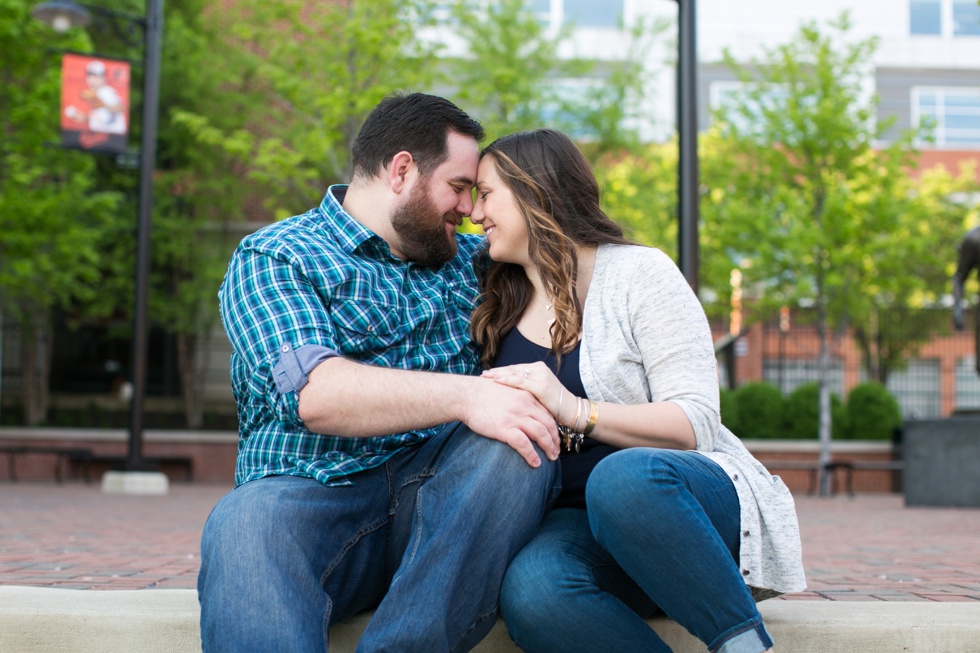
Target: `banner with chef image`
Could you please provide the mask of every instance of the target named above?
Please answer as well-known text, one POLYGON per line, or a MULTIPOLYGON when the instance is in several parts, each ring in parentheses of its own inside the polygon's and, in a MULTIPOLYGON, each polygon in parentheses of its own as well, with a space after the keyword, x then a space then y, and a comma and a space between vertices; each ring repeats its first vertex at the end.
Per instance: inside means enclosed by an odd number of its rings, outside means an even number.
POLYGON ((121 153, 126 151, 129 120, 130 76, 130 64, 126 61, 74 54, 64 54, 62 64, 62 86, 61 119, 62 142, 64 146, 98 152, 121 153))

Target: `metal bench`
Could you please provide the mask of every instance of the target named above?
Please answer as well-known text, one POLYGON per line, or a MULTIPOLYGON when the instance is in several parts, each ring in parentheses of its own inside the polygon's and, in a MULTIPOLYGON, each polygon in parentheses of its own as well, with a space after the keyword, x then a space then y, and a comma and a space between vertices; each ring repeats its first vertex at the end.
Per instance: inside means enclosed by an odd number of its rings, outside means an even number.
POLYGON ((844 489, 848 496, 853 497, 853 475, 855 471, 866 470, 897 471, 904 471, 904 463, 900 461, 832 460, 825 465, 816 460, 809 461, 801 460, 771 460, 761 462, 770 472, 777 470, 805 470, 810 472, 810 482, 808 492, 812 494, 816 493, 820 470, 824 468, 830 476, 831 482, 830 486, 831 494, 834 494, 838 479, 837 470, 843 471, 844 477, 844 489))

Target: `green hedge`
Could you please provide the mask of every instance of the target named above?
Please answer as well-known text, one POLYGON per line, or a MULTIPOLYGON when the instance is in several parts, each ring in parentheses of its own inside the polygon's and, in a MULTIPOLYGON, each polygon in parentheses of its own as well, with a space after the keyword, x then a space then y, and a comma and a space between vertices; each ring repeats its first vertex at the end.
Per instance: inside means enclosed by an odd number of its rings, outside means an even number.
POLYGON ((893 395, 881 384, 872 381, 854 386, 848 395, 846 409, 848 420, 846 437, 853 439, 890 439, 903 422, 900 406, 893 395))
MULTIPOLYGON (((797 387, 786 399, 784 411, 784 425, 785 437, 793 439, 817 439, 819 435, 819 385, 815 382, 810 382, 797 387)), ((832 438, 837 439, 843 438, 846 431, 847 414, 839 396, 831 393, 831 420, 832 438)))
POLYGON ((780 390, 769 383, 753 382, 740 387, 734 392, 735 416, 735 423, 738 430, 732 429, 735 434, 742 438, 757 439, 778 439, 784 437, 782 426, 784 405, 784 401, 780 390))
MULTIPOLYGON (((720 390, 721 422, 740 438, 751 439, 817 439, 819 424, 819 391, 817 382, 806 383, 798 387, 785 398, 773 384, 752 381, 734 390, 720 390)), ((877 383, 862 383, 852 389, 844 402, 837 394, 831 394, 832 439, 891 439, 903 420, 897 400, 886 388, 877 383)))

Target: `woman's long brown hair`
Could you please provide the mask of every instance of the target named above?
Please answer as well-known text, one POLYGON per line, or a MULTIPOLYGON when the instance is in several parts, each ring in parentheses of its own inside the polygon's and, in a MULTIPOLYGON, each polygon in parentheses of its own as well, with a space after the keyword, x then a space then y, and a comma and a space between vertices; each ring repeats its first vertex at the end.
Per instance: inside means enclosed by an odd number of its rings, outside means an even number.
MULTIPOLYGON (((551 327, 552 350, 559 364, 561 356, 576 347, 582 324, 582 310, 575 291, 578 266, 575 245, 592 246, 608 243, 627 244, 621 228, 601 210, 598 183, 585 157, 565 134, 554 130, 542 129, 502 137, 489 145, 481 155, 492 160, 502 181, 511 191, 529 230, 529 257, 538 267, 541 278, 552 302, 555 320, 551 327)), ((482 348, 481 363, 489 368, 498 354, 501 337, 516 325, 533 294, 533 289, 522 267, 516 264, 491 261, 481 279, 482 301, 472 315, 471 331, 474 339, 482 348)))

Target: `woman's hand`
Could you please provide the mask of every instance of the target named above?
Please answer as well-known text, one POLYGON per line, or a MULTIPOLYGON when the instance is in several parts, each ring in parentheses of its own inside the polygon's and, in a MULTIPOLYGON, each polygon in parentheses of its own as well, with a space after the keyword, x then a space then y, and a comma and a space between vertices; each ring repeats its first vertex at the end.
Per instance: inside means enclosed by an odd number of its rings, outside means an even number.
POLYGON ((491 378, 498 383, 525 390, 533 394, 542 405, 549 410, 559 424, 563 424, 560 413, 564 413, 567 416, 573 415, 576 398, 565 388, 546 364, 542 362, 515 365, 490 369, 483 372, 482 377, 491 378))

